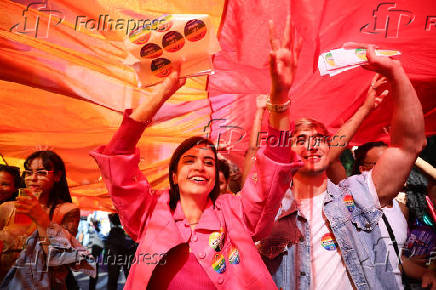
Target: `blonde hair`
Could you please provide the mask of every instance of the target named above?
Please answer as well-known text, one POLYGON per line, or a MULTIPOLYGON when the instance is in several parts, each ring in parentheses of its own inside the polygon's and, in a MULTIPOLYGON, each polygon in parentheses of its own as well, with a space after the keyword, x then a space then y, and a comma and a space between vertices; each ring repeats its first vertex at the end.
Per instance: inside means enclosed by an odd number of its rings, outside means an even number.
POLYGON ((297 132, 304 130, 316 130, 321 134, 325 136, 330 136, 330 134, 324 124, 316 120, 309 118, 301 118, 295 122, 295 127, 292 133, 292 136, 295 136, 297 132))

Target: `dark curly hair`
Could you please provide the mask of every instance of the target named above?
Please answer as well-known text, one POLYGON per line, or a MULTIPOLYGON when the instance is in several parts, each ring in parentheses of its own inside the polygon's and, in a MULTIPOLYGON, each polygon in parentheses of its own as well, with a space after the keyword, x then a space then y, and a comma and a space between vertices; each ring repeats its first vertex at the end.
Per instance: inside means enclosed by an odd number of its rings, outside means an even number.
POLYGON ((363 165, 365 159, 367 154, 372 148, 377 147, 387 147, 387 144, 381 141, 377 141, 379 142, 368 142, 358 147, 354 152, 354 159, 353 170, 352 175, 360 174, 361 173, 359 169, 359 167, 363 165))

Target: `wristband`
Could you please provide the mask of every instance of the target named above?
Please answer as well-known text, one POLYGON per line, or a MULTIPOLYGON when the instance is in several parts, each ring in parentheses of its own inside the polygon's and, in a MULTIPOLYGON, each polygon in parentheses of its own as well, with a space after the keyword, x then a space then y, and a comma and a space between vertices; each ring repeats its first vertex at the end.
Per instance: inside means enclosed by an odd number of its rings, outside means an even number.
POLYGON ((282 104, 272 104, 270 99, 268 99, 266 103, 266 108, 267 106, 268 111, 273 112, 279 112, 277 113, 285 112, 289 107, 291 101, 290 100, 290 99, 286 102, 282 104))

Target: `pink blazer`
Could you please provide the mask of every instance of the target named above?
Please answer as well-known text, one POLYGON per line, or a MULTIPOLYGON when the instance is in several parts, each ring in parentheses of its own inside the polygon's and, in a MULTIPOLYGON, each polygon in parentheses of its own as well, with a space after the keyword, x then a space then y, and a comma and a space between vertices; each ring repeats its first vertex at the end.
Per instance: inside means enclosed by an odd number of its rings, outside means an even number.
POLYGON ((254 165, 245 183, 242 191, 237 195, 226 194, 218 197, 214 207, 211 202, 204 212, 197 226, 188 240, 183 239, 174 219, 174 214, 169 207, 169 190, 154 191, 138 168, 139 158, 139 150, 132 154, 110 156, 103 154, 104 146, 90 153, 98 163, 108 190, 119 213, 124 228, 131 237, 139 243, 126 285, 124 289, 145 289, 157 264, 165 260, 165 253, 179 244, 188 242, 192 252, 211 280, 218 289, 277 289, 253 242, 268 235, 285 192, 289 187, 291 176, 299 166, 299 162, 285 163, 275 162, 265 155, 263 149, 258 152, 254 165), (221 243, 219 251, 215 248, 214 243, 221 243))

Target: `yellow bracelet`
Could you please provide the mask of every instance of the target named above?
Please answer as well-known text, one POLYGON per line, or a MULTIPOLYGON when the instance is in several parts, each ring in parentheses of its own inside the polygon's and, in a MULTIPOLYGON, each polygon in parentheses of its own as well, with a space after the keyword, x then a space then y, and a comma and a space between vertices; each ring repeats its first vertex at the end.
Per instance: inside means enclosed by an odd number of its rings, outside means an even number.
POLYGON ((270 99, 268 99, 266 103, 266 105, 267 109, 271 112, 279 112, 277 113, 285 112, 288 108, 291 102, 290 99, 286 102, 282 104, 272 104, 270 99))

